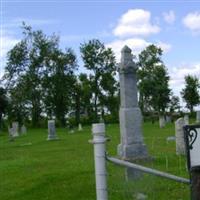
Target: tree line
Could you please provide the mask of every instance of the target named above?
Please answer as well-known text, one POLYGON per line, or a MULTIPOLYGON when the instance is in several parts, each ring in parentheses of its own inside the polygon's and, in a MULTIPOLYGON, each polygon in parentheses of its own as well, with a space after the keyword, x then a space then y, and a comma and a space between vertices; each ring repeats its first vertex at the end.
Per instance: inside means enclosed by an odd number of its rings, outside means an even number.
MULTIPOLYGON (((23 23, 23 39, 14 46, 7 54, 7 61, 3 77, 1 81, 2 87, 0 89, 0 124, 2 124, 2 116, 6 117, 8 122, 17 121, 21 124, 29 122, 35 127, 39 126, 43 120, 55 118, 57 122, 60 126, 65 126, 67 118, 73 120, 74 125, 82 122, 86 123, 97 122, 100 118, 115 122, 118 120, 119 101, 119 83, 116 77, 117 73, 117 65, 114 53, 112 49, 107 47, 97 39, 93 39, 80 45, 80 53, 85 67, 90 73, 78 73, 78 65, 77 58, 73 50, 70 48, 61 49, 59 45, 59 37, 54 34, 49 36, 45 34, 40 30, 35 30, 23 23)), ((172 113, 180 109, 179 98, 173 95, 172 91, 169 87, 169 82, 170 78, 168 74, 167 69, 162 60, 162 49, 154 45, 150 45, 141 52, 135 61, 138 66, 137 74, 138 76, 139 104, 143 113, 157 113, 159 116, 168 112, 172 113)), ((187 108, 192 112, 194 107, 200 103, 199 89, 200 87, 199 78, 189 75, 185 77, 185 87, 182 91, 181 94, 186 103, 187 108)))

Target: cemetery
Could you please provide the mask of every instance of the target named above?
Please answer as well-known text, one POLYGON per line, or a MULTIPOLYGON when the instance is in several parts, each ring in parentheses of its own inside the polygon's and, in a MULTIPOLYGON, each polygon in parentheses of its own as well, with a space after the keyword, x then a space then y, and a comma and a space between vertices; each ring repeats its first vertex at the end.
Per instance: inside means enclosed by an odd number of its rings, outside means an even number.
MULTIPOLYGON (((200 200, 200 83, 199 64, 195 65, 194 72, 188 68, 179 69, 169 64, 170 57, 166 56, 166 49, 171 49, 170 45, 156 39, 149 42, 143 38, 149 35, 161 33, 161 22, 166 26, 163 30, 167 36, 175 27, 176 16, 173 10, 162 12, 160 17, 152 17, 151 12, 147 10, 138 8, 129 9, 114 23, 109 25, 109 31, 98 32, 97 37, 88 37, 92 34, 74 35, 58 35, 56 31, 49 35, 49 30, 46 26, 45 32, 36 26, 56 24, 61 27, 58 21, 28 20, 32 25, 22 21, 20 27, 21 33, 20 37, 9 44, 6 50, 2 49, 0 73, 0 200, 173 200, 200 200), (107 42, 112 35, 116 39, 111 42, 107 42)), ((200 11, 185 16, 182 21, 182 25, 176 26, 192 29, 193 36, 199 35, 200 31, 196 26, 200 21, 200 11)), ((94 19, 87 10, 90 19, 85 20, 85 11, 78 20, 80 30, 88 28, 80 26, 90 21, 98 19, 93 12, 94 19)), ((173 54, 171 59, 182 55, 180 63, 184 63, 184 53, 173 54)), ((77 20, 73 19, 72 27, 69 22, 66 27, 73 31, 77 20)), ((188 35, 186 31, 173 31, 173 33, 188 35)), ((61 14, 53 6, 52 13, 61 14)), ((12 31, 8 32, 5 38, 9 38, 12 31)), ((7 28, 15 27, 12 22, 7 28)), ((67 11, 70 17, 72 9, 67 11)), ((87 6, 77 11, 82 12, 87 6)), ((2 29, 1 37, 5 34, 2 29)))
MULTIPOLYGON (((87 142, 91 139, 91 126, 83 127, 83 132, 75 130, 74 134, 67 133, 66 129, 56 129, 59 140, 55 141, 46 141, 48 133, 46 129, 32 129, 27 131, 27 135, 20 136, 13 142, 8 142, 7 133, 0 137, 0 141, 1 153, 0 157, 1 199, 14 199, 18 200, 35 199, 64 199, 89 199, 93 200, 96 198, 95 185, 93 150, 92 145, 87 142)), ((108 163, 108 191, 111 199, 133 199, 132 195, 136 193, 140 193, 148 195, 150 199, 166 199, 168 196, 171 199, 181 199, 188 200, 190 191, 188 186, 184 184, 178 183, 149 175, 142 182, 136 183, 127 183, 124 179, 124 169, 108 163)), ((146 166, 174 174, 183 177, 188 178, 188 173, 186 167, 185 157, 181 155, 176 155, 176 146, 175 141, 167 141, 167 137, 175 135, 174 124, 167 124, 165 128, 161 131, 157 123, 153 126, 149 121, 143 125, 144 135, 144 140, 150 155, 154 157, 153 162, 147 163, 146 166)), ((110 137, 111 141, 107 145, 107 150, 109 155, 116 156, 116 148, 119 143, 119 125, 110 125, 106 127, 106 134, 110 137)))
MULTIPOLYGON (((41 128, 29 128, 14 121, 11 128, 8 128, 8 133, 4 132, 1 133, 0 147, 2 152, 0 156, 0 170, 1 184, 0 191, 2 199, 42 199, 95 199, 99 200, 116 199, 189 199, 192 190, 192 195, 197 196, 192 199, 198 199, 198 194, 199 186, 194 183, 190 186, 190 178, 198 183, 199 174, 196 170, 190 176, 187 157, 189 150, 186 145, 184 133, 184 126, 190 128, 190 124, 199 124, 199 111, 196 112, 196 118, 189 119, 187 114, 181 116, 173 122, 164 118, 163 116, 158 119, 156 123, 149 121, 144 122, 138 103, 136 73, 137 66, 132 60, 131 48, 125 46, 121 51, 121 61, 119 66, 120 86, 120 99, 119 124, 113 123, 105 123, 102 117, 98 123, 84 126, 80 123, 76 126, 69 125, 68 128, 56 128, 55 120, 48 120, 46 125, 47 129, 41 128), (89 143, 93 144, 95 149, 94 153, 89 143), (106 153, 108 162, 106 163, 106 153), (92 135, 95 137, 91 140, 92 135)), ((194 132, 191 125, 191 131, 188 142, 193 138, 194 132)), ((194 137, 198 137, 197 131, 194 137)), ((197 158, 199 153, 195 153, 197 158)))

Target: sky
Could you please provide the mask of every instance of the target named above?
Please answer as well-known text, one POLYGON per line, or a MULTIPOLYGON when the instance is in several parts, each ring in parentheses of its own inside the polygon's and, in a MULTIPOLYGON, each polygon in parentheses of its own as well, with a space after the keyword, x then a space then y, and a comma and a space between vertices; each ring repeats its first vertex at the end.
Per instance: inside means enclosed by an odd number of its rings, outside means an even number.
POLYGON ((60 36, 60 44, 61 48, 72 48, 77 56, 79 65, 79 72, 85 72, 79 50, 80 44, 86 42, 90 39, 98 39, 108 47, 112 47, 116 55, 117 61, 120 61, 120 53, 121 49, 124 45, 128 45, 132 50, 133 54, 137 56, 144 48, 150 44, 155 44, 163 49, 163 60, 170 76, 170 85, 175 95, 179 95, 184 85, 184 76, 189 74, 195 75, 200 79, 200 1, 185 1, 181 0, 173 1, 150 1, 108 0, 97 1, 85 0, 80 1, 52 0, 0 0, 0 77, 3 75, 4 67, 6 63, 6 54, 16 43, 22 39, 22 31, 21 26, 23 21, 32 26, 34 30, 42 29, 48 35, 55 33, 60 36))

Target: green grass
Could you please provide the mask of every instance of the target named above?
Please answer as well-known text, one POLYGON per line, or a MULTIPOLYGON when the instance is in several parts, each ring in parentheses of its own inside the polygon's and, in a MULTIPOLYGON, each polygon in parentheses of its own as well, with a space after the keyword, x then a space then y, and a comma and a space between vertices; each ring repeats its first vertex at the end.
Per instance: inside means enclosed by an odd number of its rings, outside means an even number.
MULTIPOLYGON (((60 140, 56 141, 47 141, 47 130, 43 129, 34 129, 28 130, 28 135, 19 137, 13 142, 9 142, 7 132, 0 136, 0 199, 3 200, 95 200, 95 184, 93 154, 93 146, 87 142, 92 138, 90 129, 92 127, 84 127, 84 131, 70 134, 64 129, 56 129, 60 140)), ((143 193, 147 195, 149 199, 173 200, 184 199, 189 199, 189 187, 178 183, 149 175, 145 175, 139 180, 135 182, 126 182, 124 179, 124 168, 116 166, 108 162, 108 176, 109 194, 110 200, 128 199, 134 199, 134 195, 138 193, 143 193)), ((175 142, 166 142, 166 137, 174 135, 174 127, 172 123, 163 129, 159 129, 157 124, 144 123, 144 136, 150 155, 154 158, 152 162, 144 163, 145 165, 168 172, 172 173, 179 176, 188 177, 185 165, 185 157, 176 156, 175 151, 175 142)), ((108 153, 113 156, 116 156, 116 150, 119 143, 119 125, 108 125, 106 129, 107 134, 111 139, 107 146, 108 153)))

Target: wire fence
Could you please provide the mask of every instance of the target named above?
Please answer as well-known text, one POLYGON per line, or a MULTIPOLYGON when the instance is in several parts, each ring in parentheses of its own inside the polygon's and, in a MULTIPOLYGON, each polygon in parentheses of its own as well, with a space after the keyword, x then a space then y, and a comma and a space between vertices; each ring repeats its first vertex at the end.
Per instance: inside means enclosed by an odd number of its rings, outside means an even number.
MULTIPOLYGON (((107 162, 108 182, 108 193, 109 199, 115 200, 119 199, 123 200, 124 199, 129 200, 136 199, 163 200, 167 199, 174 200, 184 200, 189 199, 189 186, 185 184, 176 182, 172 180, 169 180, 146 173, 142 173, 140 178, 133 180, 127 180, 125 176, 125 172, 126 168, 115 165, 113 163, 107 162)), ((151 165, 151 168, 156 169, 160 169, 162 164, 165 169, 163 171, 172 173, 178 176, 182 176, 186 174, 186 170, 182 164, 182 160, 177 159, 176 162, 179 166, 175 173, 174 173, 174 158, 163 159, 163 157, 156 157, 154 161, 151 162, 147 165, 151 165), (171 162, 173 165, 170 165, 171 162)))
MULTIPOLYGON (((188 200, 190 196, 190 186, 183 183, 179 183, 172 180, 169 180, 149 174, 145 173, 141 173, 140 178, 133 180, 127 180, 126 175, 126 168, 107 162, 108 184, 108 193, 109 199, 113 200, 117 199, 124 200, 142 199, 155 200, 168 200, 166 199, 175 200, 188 200)), ((148 146, 148 149, 151 156, 151 161, 145 162, 139 162, 142 166, 146 166, 153 169, 161 170, 161 171, 176 175, 176 176, 188 178, 188 174, 186 160, 185 156, 180 155, 176 155, 175 144, 174 138, 152 137, 154 138, 148 137, 144 139, 148 146)))

